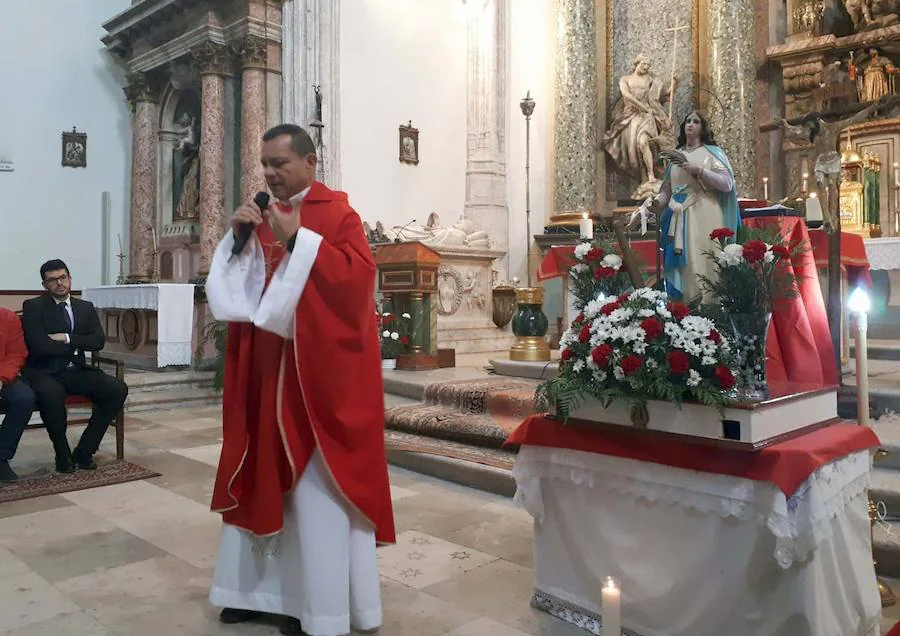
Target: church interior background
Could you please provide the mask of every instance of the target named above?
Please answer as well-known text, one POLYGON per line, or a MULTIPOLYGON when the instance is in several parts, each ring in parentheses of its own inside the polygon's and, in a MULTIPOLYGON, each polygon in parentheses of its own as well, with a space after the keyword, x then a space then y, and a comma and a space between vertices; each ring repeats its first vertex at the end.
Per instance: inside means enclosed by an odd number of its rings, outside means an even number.
MULTIPOLYGON (((74 291, 98 306, 107 340, 104 354, 120 362, 131 390, 126 409, 126 455, 152 476, 96 484, 96 489, 0 496, 0 565, 0 606, 23 609, 0 613, 0 634, 40 634, 70 623, 91 634, 224 633, 204 599, 218 525, 207 504, 221 441, 216 369, 224 340, 207 308, 202 284, 234 208, 266 187, 259 160, 263 131, 283 121, 309 129, 319 153, 318 179, 346 193, 362 220, 379 269, 378 302, 383 311, 413 316, 412 350, 385 367, 386 437, 402 550, 384 553, 385 634, 601 634, 599 581, 593 604, 541 593, 541 559, 531 513, 514 506, 516 448, 503 443, 534 410, 535 388, 559 371, 560 340, 576 314, 562 256, 589 235, 628 241, 644 259, 641 276, 652 275, 657 224, 631 215, 663 182, 659 152, 675 148, 678 123, 701 109, 733 169, 736 192, 744 211, 784 206, 808 228, 824 307, 828 303, 840 371, 835 391, 840 417, 855 420, 864 384, 884 458, 873 465, 867 486, 874 513, 863 525, 882 588, 882 606, 864 616, 856 634, 886 633, 900 618, 890 596, 900 572, 900 366, 900 2, 884 0, 45 0, 39 8, 20 0, 0 5, 0 42, 21 54, 0 69, 9 98, 0 101, 0 196, 7 201, 0 250, 0 307, 16 310, 40 289, 39 264, 60 257, 72 271, 74 291), (814 120, 839 151, 839 256, 830 256, 817 177, 819 146, 807 135, 814 120), (849 297, 858 285, 869 292, 868 341, 860 340, 849 297), (96 535, 108 542, 85 548, 67 565, 52 564, 49 556, 96 535), (432 288, 388 283, 408 270, 434 273, 432 288), (406 558, 424 540, 439 544, 420 565, 406 558), (830 126, 877 102, 877 114, 845 126, 830 126), (839 269, 839 292, 829 288, 828 267, 839 269), (858 378, 861 347, 868 366, 858 378), (102 595, 121 601, 113 610, 102 595)), ((39 473, 49 451, 40 433, 26 432, 20 459, 39 473)), ((733 626, 733 634, 846 634, 821 628, 764 632, 733 626)))

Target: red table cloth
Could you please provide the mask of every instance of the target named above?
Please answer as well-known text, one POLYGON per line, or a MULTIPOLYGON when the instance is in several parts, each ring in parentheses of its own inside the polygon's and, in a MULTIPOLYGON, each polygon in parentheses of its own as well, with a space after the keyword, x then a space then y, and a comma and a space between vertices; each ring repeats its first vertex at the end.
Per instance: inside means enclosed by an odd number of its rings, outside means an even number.
MULTIPOLYGON (((770 383, 787 381, 824 386, 837 383, 837 372, 824 299, 818 277, 814 252, 808 249, 793 260, 792 269, 798 280, 799 295, 795 298, 782 300, 776 303, 767 339, 767 379, 770 383)), ((803 219, 796 217, 757 217, 742 220, 747 227, 760 229, 767 226, 776 225, 789 244, 810 244, 810 234, 803 219)))
MULTIPOLYGON (((842 232, 840 253, 841 267, 846 273, 849 286, 865 285, 871 288, 872 284, 870 269, 870 264, 868 260, 862 236, 852 233, 842 232)), ((814 255, 816 266, 820 269, 828 269, 828 235, 821 229, 809 230, 810 241, 814 255)))
POLYGON ((722 448, 660 436, 644 434, 640 431, 626 427, 613 431, 566 425, 542 415, 534 415, 525 420, 506 440, 506 444, 540 446, 604 454, 674 467, 773 483, 789 497, 820 467, 858 451, 878 447, 881 443, 871 428, 847 422, 836 423, 756 451, 750 451, 722 448))

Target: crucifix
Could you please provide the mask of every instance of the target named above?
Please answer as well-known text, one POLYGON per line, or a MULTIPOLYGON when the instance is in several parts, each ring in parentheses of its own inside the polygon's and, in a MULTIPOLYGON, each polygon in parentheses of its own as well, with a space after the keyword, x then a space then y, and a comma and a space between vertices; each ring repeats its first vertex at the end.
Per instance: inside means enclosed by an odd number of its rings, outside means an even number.
POLYGON ((679 18, 676 15, 674 26, 666 29, 667 32, 673 32, 673 38, 672 68, 671 75, 669 97, 669 110, 668 114, 670 121, 673 116, 673 111, 675 84, 675 80, 677 53, 677 38, 678 32, 688 30, 690 26, 686 25, 681 26, 679 18))

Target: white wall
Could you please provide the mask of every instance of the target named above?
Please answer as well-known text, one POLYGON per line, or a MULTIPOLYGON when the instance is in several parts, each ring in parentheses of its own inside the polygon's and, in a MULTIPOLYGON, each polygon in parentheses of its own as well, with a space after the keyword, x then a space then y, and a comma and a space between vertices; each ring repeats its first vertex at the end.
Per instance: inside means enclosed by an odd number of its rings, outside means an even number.
MULTIPOLYGON (((526 278, 527 243, 532 239, 526 238, 526 185, 525 170, 526 148, 526 125, 519 103, 529 89, 536 105, 531 121, 530 182, 531 235, 540 234, 552 214, 554 93, 553 74, 555 49, 553 0, 507 0, 509 15, 509 55, 508 86, 509 108, 508 114, 507 175, 509 218, 509 275, 518 277, 524 285, 526 278)), ((532 272, 536 269, 540 256, 538 245, 532 244, 532 272)))
POLYGON ((131 134, 130 115, 122 90, 121 72, 103 50, 101 23, 132 5, 130 0, 43 0, 39 3, 23 0, 0 2, 0 39, 6 51, 17 53, 0 66, 0 86, 4 87, 0 108, 0 158, 14 161, 15 172, 0 172, 0 290, 36 290, 40 288, 39 266, 50 258, 63 258, 71 268, 76 289, 101 283, 101 198, 104 191, 111 193, 111 279, 117 275, 117 232, 127 247, 131 134), (74 127, 87 134, 87 168, 63 168, 61 164, 61 133, 74 127))
POLYGON ((465 10, 461 0, 341 0, 340 98, 342 190, 346 191, 355 210, 373 226, 379 220, 388 229, 414 219, 424 225, 430 212, 437 212, 443 224, 453 224, 462 213, 465 197, 466 139, 466 33, 465 10), (420 163, 416 166, 399 163, 399 126, 410 121, 420 132, 420 163))

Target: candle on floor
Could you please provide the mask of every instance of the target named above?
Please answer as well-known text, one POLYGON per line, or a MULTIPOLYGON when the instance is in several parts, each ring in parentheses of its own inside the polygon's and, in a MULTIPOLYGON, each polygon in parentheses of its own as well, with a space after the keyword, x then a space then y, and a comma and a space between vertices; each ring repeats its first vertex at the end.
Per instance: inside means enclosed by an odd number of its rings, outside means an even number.
POLYGON ((602 604, 601 608, 602 628, 602 636, 621 636, 621 591, 617 580, 613 577, 606 577, 602 590, 602 604))
POLYGON ((587 213, 584 213, 581 218, 579 223, 580 227, 580 235, 582 239, 593 239, 593 225, 592 221, 587 213))
POLYGON ((764 201, 768 201, 769 197, 769 193, 768 188, 769 178, 764 176, 763 180, 764 194, 764 201))

